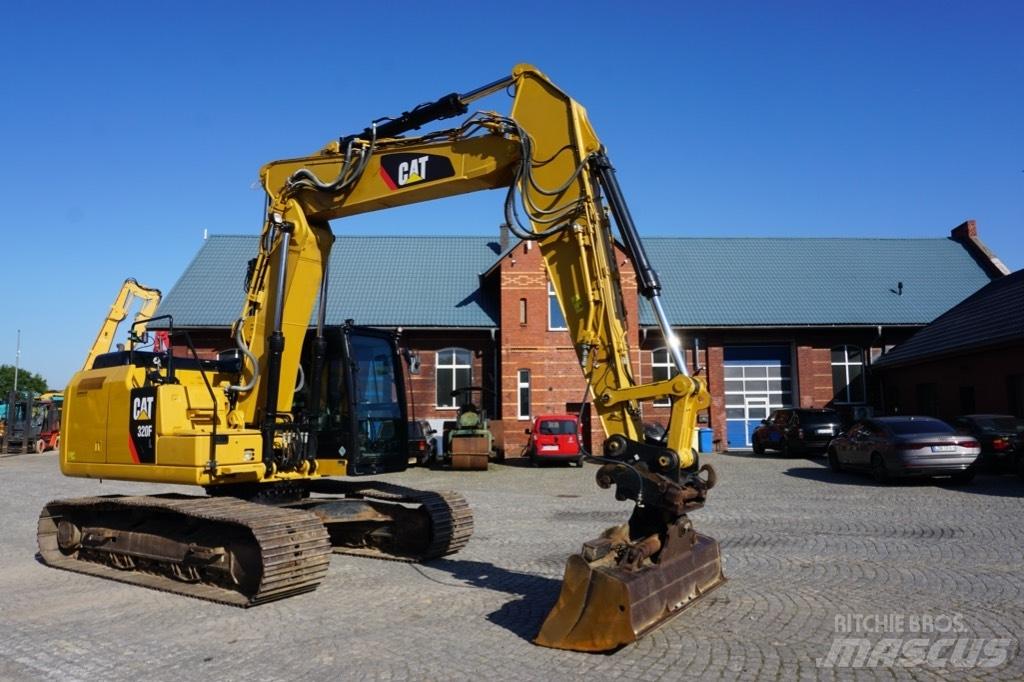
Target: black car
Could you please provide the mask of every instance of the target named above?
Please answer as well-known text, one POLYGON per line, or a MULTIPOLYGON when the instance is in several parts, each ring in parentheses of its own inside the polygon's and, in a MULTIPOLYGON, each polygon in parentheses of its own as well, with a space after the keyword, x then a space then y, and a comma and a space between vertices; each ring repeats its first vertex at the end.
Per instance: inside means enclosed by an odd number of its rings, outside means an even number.
POLYGON ((752 433, 752 449, 755 454, 762 454, 767 450, 776 450, 787 456, 816 452, 824 452, 832 438, 841 432, 841 417, 832 409, 816 409, 794 408, 777 410, 752 433))
POLYGON ((976 414, 962 416, 955 419, 952 425, 959 433, 971 435, 981 443, 982 453, 979 462, 984 468, 999 472, 1016 471, 1024 477, 1024 419, 1008 415, 976 414))
POLYGON ((410 460, 415 459, 415 463, 426 466, 438 460, 434 438, 436 432, 426 420, 414 420, 408 422, 409 454, 410 460))

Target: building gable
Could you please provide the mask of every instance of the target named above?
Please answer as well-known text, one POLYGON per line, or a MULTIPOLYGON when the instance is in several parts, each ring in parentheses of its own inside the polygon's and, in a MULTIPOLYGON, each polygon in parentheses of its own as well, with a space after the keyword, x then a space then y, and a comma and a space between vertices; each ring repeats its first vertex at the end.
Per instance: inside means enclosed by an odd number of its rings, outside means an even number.
POLYGON ((885 368, 917 362, 960 352, 970 352, 1012 343, 1024 344, 1024 269, 993 281, 940 316, 904 343, 899 345, 876 362, 875 366, 885 368))

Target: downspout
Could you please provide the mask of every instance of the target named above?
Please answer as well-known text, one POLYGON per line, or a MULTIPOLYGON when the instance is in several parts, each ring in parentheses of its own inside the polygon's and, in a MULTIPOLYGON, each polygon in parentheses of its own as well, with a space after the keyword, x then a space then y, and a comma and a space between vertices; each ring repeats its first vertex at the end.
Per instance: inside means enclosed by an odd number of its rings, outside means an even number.
MULTIPOLYGON (((877 384, 879 393, 878 398, 878 404, 883 415, 888 414, 885 395, 884 383, 881 377, 877 377, 877 384)), ((877 329, 876 341, 878 344, 881 352, 880 357, 885 354, 885 348, 883 338, 883 326, 878 324, 877 329)), ((868 368, 871 369, 871 379, 876 380, 872 367, 873 363, 871 359, 871 353, 869 347, 867 356, 868 364, 868 368)))
POLYGON ((501 414, 504 419, 504 413, 499 409, 500 405, 500 378, 498 373, 499 369, 499 351, 497 339, 497 329, 492 327, 490 333, 492 344, 493 361, 492 362, 492 369, 495 385, 492 391, 492 417, 501 414))

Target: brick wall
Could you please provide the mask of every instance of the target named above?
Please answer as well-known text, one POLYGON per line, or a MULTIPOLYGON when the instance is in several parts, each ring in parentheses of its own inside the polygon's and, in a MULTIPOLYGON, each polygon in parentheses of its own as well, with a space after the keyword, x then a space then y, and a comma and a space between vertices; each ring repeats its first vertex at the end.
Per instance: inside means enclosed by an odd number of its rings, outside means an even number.
MULTIPOLYGON (((831 361, 831 345, 822 345, 822 341, 818 340, 819 346, 809 345, 813 340, 804 339, 795 346, 796 360, 796 382, 793 398, 794 406, 809 408, 818 408, 829 404, 834 398, 835 388, 833 384, 831 361)), ((836 341, 847 345, 848 341, 836 341)))
POLYGON ((406 386, 408 410, 410 419, 436 419, 451 420, 456 417, 457 408, 437 407, 436 382, 437 352, 443 349, 454 347, 466 349, 471 352, 472 384, 486 388, 482 400, 478 394, 474 394, 474 400, 480 401, 489 414, 495 417, 492 403, 495 371, 494 364, 495 352, 489 331, 452 329, 448 330, 403 330, 399 345, 419 355, 420 366, 418 374, 410 374, 406 366, 406 386))
MULTIPOLYGON (((526 242, 518 245, 501 260, 496 273, 500 280, 501 353, 500 357, 502 410, 507 456, 518 456, 528 439, 524 431, 530 424, 530 419, 518 419, 518 372, 524 369, 530 371, 531 417, 555 413, 566 413, 571 406, 584 400, 586 386, 571 339, 566 330, 548 330, 548 280, 539 249, 533 244, 526 242), (525 322, 522 318, 522 307, 525 302, 525 322)), ((617 251, 624 294, 628 328, 632 341, 637 335, 637 311, 635 275, 623 254, 617 251)), ((598 452, 605 436, 596 414, 591 420, 590 447, 598 452)), ((638 349, 633 359, 635 369, 640 361, 638 349)))
POLYGON ((1020 400, 1021 383, 1024 379, 1024 344, 1014 346, 959 355, 908 366, 879 371, 885 414, 928 415, 948 420, 965 413, 1024 414, 1024 407, 1020 400), (964 393, 973 396, 973 406, 964 403, 964 393), (1017 398, 1011 398, 1011 385, 1016 385, 1017 398))

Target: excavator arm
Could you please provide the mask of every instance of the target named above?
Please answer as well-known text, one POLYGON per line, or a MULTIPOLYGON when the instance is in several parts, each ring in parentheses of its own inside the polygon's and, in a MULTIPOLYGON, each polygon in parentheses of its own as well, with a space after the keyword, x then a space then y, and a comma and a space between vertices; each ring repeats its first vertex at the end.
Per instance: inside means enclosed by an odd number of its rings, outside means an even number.
POLYGON ((606 650, 633 640, 723 581, 717 542, 694 532, 685 513, 702 506, 716 478, 710 467, 698 467, 692 439, 697 413, 711 403, 704 381, 690 375, 661 303, 661 284, 647 257, 604 148, 590 124, 585 109, 532 66, 519 65, 510 76, 465 95, 453 94, 329 145, 315 156, 269 163, 260 171, 269 207, 244 313, 235 331, 265 377, 239 397, 235 421, 261 424, 265 462, 281 445, 281 436, 296 431, 291 412, 294 381, 313 308, 312 292, 320 290, 312 375, 319 376, 328 260, 332 239, 328 220, 484 189, 506 187, 505 218, 518 237, 537 241, 597 412, 608 438, 598 461, 597 483, 636 503, 629 523, 606 532, 569 561, 561 598, 538 637, 538 643, 562 648, 606 650), (640 293, 648 300, 671 351, 678 374, 667 380, 644 384, 637 381, 630 364, 630 344, 610 218, 617 223, 623 246, 634 266, 640 293), (506 87, 514 95, 510 115, 477 112, 458 127, 415 137, 400 136, 433 120, 465 113, 473 99, 506 87), (672 405, 668 431, 660 442, 644 438, 641 404, 666 397, 672 405))
POLYGON ((703 381, 689 376, 678 342, 662 309, 660 283, 648 260, 618 186, 614 170, 583 109, 532 66, 519 65, 511 76, 465 95, 449 95, 356 136, 340 139, 314 156, 271 162, 260 171, 269 206, 259 254, 252 270, 245 310, 238 329, 244 347, 253 354, 260 381, 239 396, 237 420, 253 424, 288 418, 304 339, 313 313, 314 297, 326 283, 327 257, 333 240, 329 220, 486 189, 507 188, 506 216, 518 236, 537 241, 556 294, 562 306, 581 367, 595 398, 594 406, 616 453, 635 453, 644 440, 640 404, 668 397, 674 406, 664 447, 676 455, 663 471, 693 468, 692 434, 697 412, 710 402, 703 381), (679 374, 669 380, 642 385, 635 380, 629 361, 630 346, 608 209, 619 226, 623 245, 634 264, 641 293, 650 301, 672 353, 679 374), (431 121, 428 112, 439 118, 465 111, 473 98, 504 88, 514 91, 511 115, 478 112, 459 127, 418 137, 380 137, 384 130, 395 136, 431 121))
POLYGON ((109 352, 112 340, 119 324, 124 321, 133 302, 140 299, 143 303, 136 316, 132 329, 132 333, 141 334, 145 329, 140 323, 152 317, 161 300, 160 290, 141 285, 134 278, 128 278, 124 282, 113 302, 88 353, 82 370, 90 369, 98 355, 109 352))

